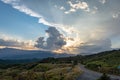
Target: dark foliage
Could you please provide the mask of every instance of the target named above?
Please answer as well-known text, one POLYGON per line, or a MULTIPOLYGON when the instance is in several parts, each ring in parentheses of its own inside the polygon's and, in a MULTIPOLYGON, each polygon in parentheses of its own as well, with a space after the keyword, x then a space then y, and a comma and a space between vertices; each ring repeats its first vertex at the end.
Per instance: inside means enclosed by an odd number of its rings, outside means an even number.
POLYGON ((111 80, 109 76, 104 73, 103 74, 98 80, 111 80))

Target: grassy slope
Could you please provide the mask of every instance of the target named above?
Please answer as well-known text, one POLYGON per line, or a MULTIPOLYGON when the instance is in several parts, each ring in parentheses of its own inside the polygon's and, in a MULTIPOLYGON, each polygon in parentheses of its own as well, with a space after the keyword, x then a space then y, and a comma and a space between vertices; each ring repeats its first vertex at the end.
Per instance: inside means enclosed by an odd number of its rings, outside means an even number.
POLYGON ((60 58, 47 58, 42 60, 41 62, 46 62, 50 63, 48 62, 59 63, 68 63, 75 62, 79 62, 86 65, 87 68, 98 71, 107 73, 120 75, 120 73, 118 69, 117 68, 119 65, 120 67, 120 50, 115 50, 111 51, 107 51, 92 55, 84 56, 79 55, 70 57, 60 58))
POLYGON ((85 63, 97 61, 100 62, 98 61, 105 63, 109 65, 109 66, 120 65, 120 50, 116 50, 112 51, 109 51, 97 54, 93 55, 87 56, 84 58, 85 62, 85 63))
POLYGON ((17 65, 10 68, 4 69, 0 69, 0 80, 75 80, 76 77, 82 73, 79 68, 78 66, 74 66, 74 67, 70 64, 59 64, 43 63, 35 63, 31 64, 33 63, 29 64, 31 63, 27 64, 17 65))
POLYGON ((97 71, 104 72, 112 74, 115 74, 120 75, 120 73, 118 69, 117 68, 119 65, 120 67, 120 50, 114 50, 112 51, 108 51, 93 55, 87 56, 82 60, 85 62, 83 62, 86 66, 86 67, 97 71))

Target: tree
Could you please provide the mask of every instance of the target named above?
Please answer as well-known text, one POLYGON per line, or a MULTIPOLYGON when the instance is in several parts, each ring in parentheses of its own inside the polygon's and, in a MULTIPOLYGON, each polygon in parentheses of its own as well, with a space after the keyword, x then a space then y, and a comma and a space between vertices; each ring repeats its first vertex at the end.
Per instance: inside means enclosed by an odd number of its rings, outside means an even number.
POLYGON ((104 72, 103 75, 98 79, 96 80, 111 80, 109 76, 107 76, 104 72))

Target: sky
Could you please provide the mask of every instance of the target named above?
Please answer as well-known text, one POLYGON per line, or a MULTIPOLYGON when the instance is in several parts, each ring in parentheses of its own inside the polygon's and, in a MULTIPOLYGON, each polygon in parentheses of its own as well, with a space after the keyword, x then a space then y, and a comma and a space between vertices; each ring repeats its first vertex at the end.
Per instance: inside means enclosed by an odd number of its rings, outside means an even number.
POLYGON ((120 37, 120 7, 120 0, 0 0, 0 48, 7 47, 17 48, 21 49, 30 50, 35 50, 37 49, 51 51, 59 53, 70 53, 74 54, 85 53, 94 53, 98 52, 105 51, 117 48, 120 48, 120 41, 119 43, 120 37))

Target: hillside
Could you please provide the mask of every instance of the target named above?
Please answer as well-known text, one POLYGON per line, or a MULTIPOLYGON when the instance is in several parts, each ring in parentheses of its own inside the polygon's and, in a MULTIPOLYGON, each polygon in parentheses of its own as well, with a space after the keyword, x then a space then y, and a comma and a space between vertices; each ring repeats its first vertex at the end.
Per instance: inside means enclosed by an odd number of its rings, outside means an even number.
POLYGON ((0 59, 13 59, 11 60, 20 59, 33 59, 34 58, 41 59, 49 57, 65 57, 72 56, 72 54, 68 54, 64 53, 63 54, 59 54, 49 51, 34 50, 24 50, 9 48, 2 48, 4 49, 0 49, 0 59))
POLYGON ((57 57, 51 57, 45 58, 39 61, 40 60, 35 60, 38 62, 33 61, 32 63, 23 64, 24 63, 24 59, 22 64, 12 64, 7 65, 5 64, 9 62, 16 63, 21 61, 19 60, 0 60, 2 64, 0 66, 0 80, 4 80, 2 79, 9 80, 42 80, 75 80, 81 73, 82 75, 82 71, 78 69, 81 67, 75 64, 79 63, 84 64, 86 68, 103 73, 107 73, 111 74, 120 75, 120 73, 118 67, 119 65, 120 67, 120 50, 112 50, 114 51, 110 51, 102 52, 97 54, 84 56, 78 55, 77 56, 63 57, 55 58, 57 57))
POLYGON ((85 63, 96 61, 99 61, 107 63, 109 66, 118 65, 120 64, 120 50, 111 50, 113 51, 108 51, 99 53, 97 54, 85 56, 83 60, 84 60, 84 64, 85 63))
POLYGON ((64 63, 68 62, 68 63, 72 61, 76 61, 81 63, 86 64, 90 62, 94 62, 98 61, 103 62, 109 65, 110 66, 111 66, 115 65, 113 66, 118 65, 120 64, 120 50, 113 50, 111 51, 107 51, 95 54, 89 55, 84 56, 86 55, 83 56, 81 55, 67 57, 53 58, 46 58, 41 60, 41 62, 66 62, 64 63))
POLYGON ((47 58, 40 61, 40 62, 44 63, 48 62, 47 63, 53 62, 51 63, 73 63, 75 64, 80 63, 85 65, 85 67, 90 69, 93 70, 104 73, 114 74, 116 75, 120 75, 120 73, 118 69, 118 68, 120 65, 120 50, 113 50, 111 51, 107 51, 91 55, 82 56, 80 55, 68 57, 60 58, 47 58))
POLYGON ((31 63, 27 64, 21 64, 12 66, 5 69, 4 68, 0 68, 0 80, 76 80, 76 79, 82 72, 79 68, 79 66, 72 66, 72 64, 59 64, 43 63, 31 63))
POLYGON ((91 69, 96 71, 103 72, 107 73, 120 75, 119 69, 118 68, 120 65, 120 50, 111 50, 113 51, 108 51, 97 54, 86 56, 83 58, 83 64, 85 64, 87 68, 91 69))

